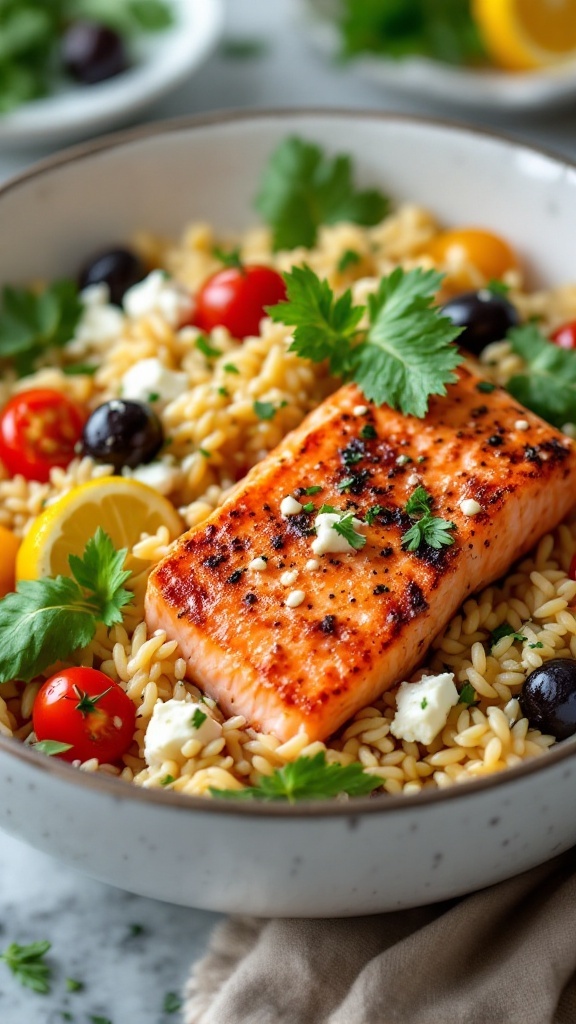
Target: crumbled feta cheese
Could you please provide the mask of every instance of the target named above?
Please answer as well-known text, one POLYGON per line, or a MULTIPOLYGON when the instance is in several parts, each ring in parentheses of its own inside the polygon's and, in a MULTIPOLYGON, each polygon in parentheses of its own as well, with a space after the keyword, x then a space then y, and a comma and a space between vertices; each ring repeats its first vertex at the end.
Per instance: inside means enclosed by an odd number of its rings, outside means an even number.
POLYGON ((482 512, 482 506, 474 499, 464 499, 460 501, 459 506, 463 514, 470 517, 475 516, 482 512))
POLYGON ((260 557, 254 557, 248 564, 248 569, 254 571, 260 572, 266 570, 268 563, 264 558, 260 557))
POLYGON ((527 431, 529 428, 529 422, 525 419, 517 419, 514 425, 516 430, 523 431, 527 431))
POLYGON ((403 682, 399 687, 396 698, 397 710, 390 727, 391 733, 397 738, 429 745, 446 724, 450 709, 458 703, 459 696, 454 681, 454 673, 443 673, 435 676, 425 676, 418 682, 403 682))
POLYGON ((161 765, 165 760, 173 760, 181 764, 185 761, 181 749, 190 739, 197 739, 204 745, 221 736, 222 726, 208 715, 206 705, 191 701, 171 699, 165 702, 159 701, 155 705, 145 736, 144 757, 149 766, 161 765), (197 725, 193 724, 196 717, 197 725))
POLYGON ((411 460, 409 456, 403 454, 399 456, 395 459, 397 466, 404 466, 410 462, 411 460))
POLYGON ((353 414, 357 416, 362 416, 366 414, 368 410, 368 407, 364 405, 358 405, 353 408, 353 414))
POLYGON ((154 461, 147 464, 142 464, 133 469, 124 466, 121 472, 123 476, 135 479, 145 484, 164 495, 168 495, 178 487, 182 478, 182 471, 170 461, 154 461))
POLYGON ((92 344, 105 343, 118 337, 123 327, 125 317, 121 310, 116 306, 109 303, 109 287, 104 283, 90 286, 81 291, 80 298, 84 306, 82 314, 75 330, 71 345, 68 349, 75 354, 82 350, 81 345, 87 342, 92 344))
POLYGON ((407 481, 407 485, 411 487, 415 487, 419 486, 420 482, 420 477, 415 472, 408 477, 407 481))
MULTIPOLYGON (((349 543, 347 539, 333 528, 334 524, 340 522, 346 513, 320 513, 315 520, 316 537, 312 543, 312 550, 314 554, 319 555, 330 553, 339 553, 350 552, 354 553, 356 549, 349 543)), ((365 525, 354 517, 351 522, 356 534, 365 525)))
POLYGON ((302 509, 303 505, 291 496, 286 496, 282 501, 280 505, 280 511, 283 517, 288 517, 298 514, 302 509))
POLYGON ((182 285, 166 276, 162 270, 154 270, 142 281, 136 284, 125 293, 123 301, 123 307, 128 316, 135 319, 150 314, 158 314, 173 328, 178 328, 184 319, 189 316, 192 310, 193 302, 191 295, 182 285))
POLYGON ((179 397, 188 389, 188 377, 186 373, 173 371, 164 366, 158 358, 147 358, 136 363, 121 377, 121 393, 123 398, 140 401, 159 403, 167 403, 179 397))
POLYGON ((301 590, 293 590, 288 596, 286 600, 286 606, 291 608, 295 608, 301 605, 304 601, 306 597, 305 592, 301 590))
POLYGON ((321 562, 317 559, 313 558, 306 561, 305 568, 308 571, 315 571, 319 569, 321 562))
POLYGON ((291 586, 295 583, 298 576, 298 570, 296 569, 291 571, 287 571, 282 574, 280 578, 280 583, 285 587, 291 586))

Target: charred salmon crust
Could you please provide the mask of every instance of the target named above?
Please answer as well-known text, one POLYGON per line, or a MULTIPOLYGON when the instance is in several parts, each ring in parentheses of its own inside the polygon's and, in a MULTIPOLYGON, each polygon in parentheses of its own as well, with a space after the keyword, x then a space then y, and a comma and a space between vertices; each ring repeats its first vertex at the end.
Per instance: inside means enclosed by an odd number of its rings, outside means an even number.
POLYGON ((493 581, 564 517, 576 500, 576 451, 572 442, 498 389, 486 394, 477 377, 464 367, 444 398, 433 398, 425 420, 404 416, 385 407, 367 406, 355 386, 344 386, 321 405, 262 462, 255 467, 207 522, 185 534, 149 577, 145 614, 151 629, 161 628, 178 640, 191 677, 230 714, 243 714, 251 725, 286 740, 303 730, 311 740, 327 738, 358 710, 406 676, 421 662, 430 644, 468 595, 493 581), (311 568, 315 516, 323 504, 371 520, 362 530, 367 542, 360 550, 320 556, 311 568), (402 539, 414 521, 404 507, 419 484, 431 495, 433 515, 454 524, 452 545, 436 549, 423 542, 416 551, 407 551, 402 539), (290 494, 304 505, 295 515, 282 515, 279 505, 290 494), (264 558, 265 571, 255 571, 250 563, 264 558))

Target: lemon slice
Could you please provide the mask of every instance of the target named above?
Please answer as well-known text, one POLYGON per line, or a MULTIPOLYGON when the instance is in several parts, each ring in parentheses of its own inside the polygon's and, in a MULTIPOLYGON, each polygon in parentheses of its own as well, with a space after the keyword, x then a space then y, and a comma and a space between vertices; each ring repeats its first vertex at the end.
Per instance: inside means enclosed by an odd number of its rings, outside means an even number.
POLYGON ((479 28, 489 53, 495 63, 503 68, 514 71, 527 71, 545 68, 576 56, 576 0, 472 0, 472 14, 479 28))
MULTIPOLYGON (((150 487, 136 480, 119 477, 105 477, 90 481, 73 489, 44 510, 34 523, 20 546, 16 560, 16 576, 18 580, 39 578, 45 576, 70 575, 68 559, 70 554, 82 555, 87 542, 94 534, 99 526, 110 536, 116 548, 130 548, 139 540, 142 533, 154 534, 161 525, 167 526, 172 539, 182 533, 183 525, 179 515, 169 501, 150 487)), ((128 554, 126 568, 137 574, 149 564, 128 554)))

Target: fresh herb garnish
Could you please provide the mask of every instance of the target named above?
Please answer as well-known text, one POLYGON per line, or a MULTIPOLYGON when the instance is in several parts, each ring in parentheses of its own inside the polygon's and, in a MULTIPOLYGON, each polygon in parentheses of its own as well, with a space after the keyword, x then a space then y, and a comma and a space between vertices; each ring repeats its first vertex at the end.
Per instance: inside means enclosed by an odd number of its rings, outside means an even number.
POLYGON ((79 980, 71 978, 66 978, 66 988, 68 992, 78 992, 83 990, 85 986, 83 982, 79 980))
POLYGON ((345 513, 339 520, 332 523, 332 528, 348 542, 353 549, 360 550, 366 545, 366 537, 356 532, 354 521, 355 518, 353 513, 345 513))
POLYGON ((77 376, 82 375, 93 376, 98 371, 99 367, 94 364, 70 364, 62 367, 62 372, 67 376, 77 376))
POLYGON ((89 1018, 90 1024, 113 1024, 109 1018, 98 1015, 90 1015, 89 1018))
POLYGON ((240 270, 244 270, 244 265, 240 257, 240 248, 238 247, 227 251, 217 246, 215 246, 212 251, 213 256, 221 262, 228 268, 235 268, 240 270))
POLYGON ((315 507, 313 502, 308 502, 304 504, 303 503, 302 510, 307 513, 311 513, 313 510, 314 512, 315 507))
POLYGON ((319 279, 307 265, 293 269, 284 275, 288 299, 266 310, 273 320, 295 327, 291 349, 314 362, 328 361, 333 374, 355 381, 368 399, 379 405, 386 403, 408 415, 422 417, 427 413, 429 395, 446 395, 446 384, 457 381, 454 371, 463 359, 452 343, 461 332, 432 302, 443 277, 435 271, 416 268, 408 271, 398 268, 381 280, 376 292, 368 297, 367 309, 369 322, 368 330, 359 330, 358 326, 367 308, 353 305, 349 288, 336 300, 328 283, 319 279))
POLYGON ((490 382, 486 381, 479 381, 476 385, 476 390, 479 392, 488 394, 493 392, 496 388, 496 385, 490 382))
POLYGON ((178 1012, 182 1006, 181 998, 174 992, 167 992, 165 995, 162 1008, 164 1013, 171 1014, 178 1012))
POLYGON ((129 929, 130 937, 138 937, 144 934, 145 930, 144 926, 139 923, 131 923, 129 929))
POLYGON ((360 437, 364 439, 376 439, 378 435, 376 430, 372 424, 365 424, 360 431, 360 437))
POLYGON ((205 335, 199 335, 195 341, 195 347, 207 358, 213 358, 221 354, 221 350, 212 345, 209 340, 205 335))
POLYGON ((456 65, 477 63, 486 56, 480 32, 472 17, 469 3, 462 0, 373 0, 344 0, 339 7, 339 25, 342 43, 341 56, 347 58, 366 52, 375 53, 394 58, 418 55, 456 65))
POLYGON ((428 700, 425 696, 424 698, 422 698, 420 706, 422 710, 426 709, 428 705, 428 700))
POLYGON ((379 504, 372 506, 366 511, 365 517, 365 522, 370 526, 373 524, 379 514, 385 510, 385 507, 379 504))
POLYGON ((527 363, 527 372, 510 377, 505 388, 522 404, 558 428, 576 419, 576 352, 559 346, 547 340, 534 323, 528 323, 508 331, 507 336, 513 351, 527 363))
POLYGON ((467 707, 477 706, 480 702, 477 698, 477 694, 471 683, 467 682, 463 686, 459 694, 458 703, 463 704, 467 707))
POLYGON ((199 446, 198 450, 201 455, 205 458, 209 458, 211 457, 211 453, 207 450, 199 446))
POLYGON ((262 39, 243 37, 230 37, 223 40, 220 49, 220 53, 223 57, 234 60, 245 60, 258 58, 264 55, 268 48, 266 41, 262 39))
POLYGON ((65 743, 53 740, 43 740, 29 744, 32 748, 48 756, 55 756, 72 749, 72 744, 65 743))
POLYGON ((19 581, 16 593, 9 593, 0 603, 0 682, 15 680, 28 681, 54 662, 87 645, 92 639, 100 622, 109 627, 122 620, 122 608, 132 600, 132 594, 122 586, 131 574, 123 569, 127 549, 116 551, 109 536, 100 527, 87 543, 82 557, 68 556, 72 577, 61 576, 19 581))
POLYGON ((361 259, 361 255, 356 251, 348 248, 341 256, 337 264, 337 269, 339 273, 344 273, 349 267, 357 264, 361 259))
POLYGON ((78 294, 77 286, 71 280, 60 280, 40 292, 6 286, 2 293, 2 308, 0 312, 0 359, 12 359, 19 375, 24 375, 33 371, 38 357, 51 348, 61 347, 71 340, 83 310, 83 304, 78 294))
POLYGON ((159 401, 161 395, 157 392, 151 392, 148 396, 148 403, 153 403, 159 401))
POLYGON ((343 479, 336 484, 336 488, 342 493, 344 493, 351 489, 355 485, 357 481, 356 475, 352 475, 343 479))
POLYGON ((315 245, 319 225, 348 221, 367 226, 374 225, 383 219, 389 208, 389 200, 377 189, 357 191, 353 183, 351 159, 345 155, 329 157, 316 145, 297 137, 291 137, 284 140, 273 153, 265 170, 259 195, 256 200, 257 209, 272 230, 274 250, 291 249, 300 246, 310 248, 315 245))
POLYGON ((248 787, 243 790, 211 790, 212 795, 232 799, 248 800, 252 799, 273 800, 285 800, 291 803, 305 799, 328 799, 344 792, 351 796, 367 795, 382 784, 382 779, 366 773, 358 762, 344 767, 337 763, 327 763, 325 752, 321 751, 312 757, 302 756, 278 769, 274 770, 270 776, 263 776, 258 786, 248 787))
POLYGON ((159 784, 164 787, 165 787, 171 784, 175 781, 175 777, 169 774, 167 774, 161 779, 159 784))
POLYGON ((255 413, 260 420, 267 421, 273 419, 277 410, 276 406, 270 402, 255 400, 253 404, 253 408, 255 413))
POLYGON ((513 626, 512 626, 506 621, 491 632, 490 637, 490 647, 493 648, 502 638, 510 636, 515 640, 513 641, 523 642, 527 640, 525 636, 515 631, 513 626))
POLYGON ((206 713, 202 711, 198 708, 196 708, 192 716, 191 721, 192 726, 198 730, 208 717, 206 713))
POLYGON ((0 960, 4 961, 13 974, 20 982, 24 986, 40 994, 46 994, 50 992, 51 968, 44 961, 44 957, 51 947, 51 943, 47 941, 39 941, 23 946, 16 943, 11 943, 0 956, 0 960))
POLYGON ((321 492, 322 490, 322 485, 314 485, 305 488, 303 493, 307 496, 311 496, 321 492))
POLYGON ((510 287, 507 283, 500 279, 492 279, 485 285, 486 289, 494 295, 498 295, 506 297, 510 291, 510 287))
POLYGON ((402 545, 409 551, 417 551, 423 543, 434 549, 438 550, 444 546, 451 546, 454 542, 454 538, 450 532, 456 529, 456 525, 452 522, 432 515, 432 496, 420 485, 413 492, 405 506, 405 510, 415 521, 402 538, 402 545))
POLYGON ((539 642, 531 643, 529 644, 529 648, 532 649, 542 649, 544 646, 543 642, 537 641, 539 642))
POLYGON ((225 372, 238 375, 240 372, 237 366, 231 363, 227 363, 223 365, 223 369, 225 372))

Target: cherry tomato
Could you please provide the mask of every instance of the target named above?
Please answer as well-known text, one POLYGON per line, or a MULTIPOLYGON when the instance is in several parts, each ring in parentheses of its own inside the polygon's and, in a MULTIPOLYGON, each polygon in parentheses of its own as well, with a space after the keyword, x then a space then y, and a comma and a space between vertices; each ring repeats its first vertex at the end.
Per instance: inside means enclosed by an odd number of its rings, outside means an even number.
POLYGON ((62 394, 54 390, 38 388, 20 392, 11 398, 0 413, 0 459, 10 473, 23 475, 26 479, 48 482, 51 468, 57 467, 66 468, 74 455, 75 447, 81 437, 85 416, 79 407, 62 394))
POLYGON ((102 763, 114 763, 125 753, 131 743, 135 727, 135 708, 131 700, 117 683, 100 671, 91 668, 73 667, 56 673, 42 685, 35 699, 33 710, 33 726, 38 740, 53 740, 72 745, 70 750, 57 755, 68 761, 78 760, 83 761, 95 757, 102 763))
POLYGON ((558 346, 564 349, 576 350, 576 320, 562 325, 551 334, 551 340, 558 346))
MULTIPOLYGON (((507 242, 499 236, 486 230, 474 228, 462 228, 444 232, 432 240, 427 251, 437 263, 449 267, 452 262, 458 267, 461 262, 472 265, 482 276, 487 281, 501 278, 509 270, 519 268, 518 258, 507 242)), ((455 282, 465 288, 474 283, 463 267, 461 272, 457 268, 451 276, 455 282)))
POLYGON ((274 270, 266 266, 253 265, 241 267, 228 267, 212 275, 203 285, 196 297, 196 310, 193 323, 202 330, 208 332, 216 326, 225 326, 234 338, 243 339, 250 335, 258 335, 260 321, 265 315, 265 307, 273 305, 286 298, 286 289, 282 277, 274 270))

